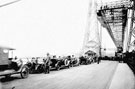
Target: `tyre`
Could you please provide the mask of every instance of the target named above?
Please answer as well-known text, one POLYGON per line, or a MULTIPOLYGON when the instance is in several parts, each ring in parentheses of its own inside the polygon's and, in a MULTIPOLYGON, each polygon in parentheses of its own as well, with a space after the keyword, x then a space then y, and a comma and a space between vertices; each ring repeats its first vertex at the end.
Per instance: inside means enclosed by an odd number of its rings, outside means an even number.
POLYGON ((70 61, 66 59, 64 61, 64 65, 67 66, 70 64, 70 61))
POLYGON ((23 78, 27 78, 29 74, 29 69, 25 64, 22 68, 20 74, 22 79, 23 78))

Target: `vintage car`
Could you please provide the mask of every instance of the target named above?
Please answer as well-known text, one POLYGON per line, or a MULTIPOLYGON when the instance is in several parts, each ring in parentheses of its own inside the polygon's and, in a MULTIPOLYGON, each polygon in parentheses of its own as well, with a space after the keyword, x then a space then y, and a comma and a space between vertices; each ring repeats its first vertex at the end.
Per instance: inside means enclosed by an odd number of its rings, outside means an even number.
POLYGON ((27 78, 29 74, 29 70, 27 65, 23 64, 23 62, 19 59, 18 61, 18 58, 15 58, 14 60, 13 55, 12 52, 13 54, 13 49, 14 51, 15 49, 7 47, 0 47, 0 76, 10 77, 12 74, 20 74, 21 76, 21 78, 27 78), (12 55, 12 57, 9 58, 9 53, 11 53, 12 55))
POLYGON ((90 64, 96 62, 97 62, 97 57, 96 53, 90 50, 89 50, 83 55, 85 56, 81 56, 80 59, 80 64, 90 64))
POLYGON ((67 57, 65 58, 61 58, 63 59, 59 60, 59 64, 60 68, 66 68, 64 67, 70 68, 70 63, 71 59, 70 61, 67 57))
POLYGON ((69 69, 70 65, 70 60, 69 60, 66 58, 60 58, 60 59, 55 57, 55 55, 51 60, 51 64, 50 65, 51 69, 61 70, 59 69, 61 68, 68 67, 69 69))
POLYGON ((89 50, 84 54, 90 59, 91 63, 97 62, 97 59, 98 57, 96 53, 90 50, 89 50))
POLYGON ((35 59, 34 56, 31 60, 26 63, 26 65, 27 65, 29 69, 29 73, 41 73, 45 72, 45 67, 43 59, 45 58, 40 57, 36 57, 35 59))
POLYGON ((70 60, 70 66, 72 67, 81 65, 80 64, 80 59, 76 57, 75 58, 72 54, 72 57, 68 56, 70 60))
POLYGON ((54 57, 50 59, 50 63, 51 61, 50 65, 50 69, 54 69, 59 70, 60 68, 59 62, 61 62, 56 58, 54 57))
POLYGON ((82 56, 78 59, 80 59, 80 64, 86 64, 84 65, 91 64, 92 61, 91 58, 92 57, 82 56))

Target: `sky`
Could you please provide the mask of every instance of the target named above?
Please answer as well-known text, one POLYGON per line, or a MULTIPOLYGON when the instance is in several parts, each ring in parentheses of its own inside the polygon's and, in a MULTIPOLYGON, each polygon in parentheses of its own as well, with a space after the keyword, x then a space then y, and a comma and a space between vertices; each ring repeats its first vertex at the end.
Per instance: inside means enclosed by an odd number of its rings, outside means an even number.
MULTIPOLYGON (((61 55, 79 53, 82 48, 85 31, 87 23, 88 10, 89 4, 89 0, 37 0, 21 0, 21 1, 14 3, 14 4, 3 7, 0 8, 0 45, 5 46, 12 47, 16 49, 15 53, 13 54, 20 57, 41 56, 45 56, 48 51, 51 54, 61 55)), ((103 47, 109 48, 113 48, 115 46, 114 45, 107 32, 103 27, 102 34, 103 32, 103 38, 102 42, 103 47)), ((12 0, 0 0, 0 5, 1 5, 7 2, 14 1, 12 0)), ((104 2, 111 1, 109 0, 101 0, 104 2)))

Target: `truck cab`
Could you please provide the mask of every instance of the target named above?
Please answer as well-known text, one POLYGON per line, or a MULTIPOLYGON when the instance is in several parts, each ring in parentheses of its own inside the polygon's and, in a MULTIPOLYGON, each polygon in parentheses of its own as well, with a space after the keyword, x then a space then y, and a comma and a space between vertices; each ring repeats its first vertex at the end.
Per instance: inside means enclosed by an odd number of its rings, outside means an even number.
POLYGON ((28 69, 27 65, 26 65, 22 63, 22 65, 18 66, 17 62, 11 60, 13 60, 13 52, 15 49, 14 48, 6 47, 0 47, 0 76, 10 77, 12 74, 20 74, 21 76, 21 78, 27 78, 29 73, 29 69, 28 69))

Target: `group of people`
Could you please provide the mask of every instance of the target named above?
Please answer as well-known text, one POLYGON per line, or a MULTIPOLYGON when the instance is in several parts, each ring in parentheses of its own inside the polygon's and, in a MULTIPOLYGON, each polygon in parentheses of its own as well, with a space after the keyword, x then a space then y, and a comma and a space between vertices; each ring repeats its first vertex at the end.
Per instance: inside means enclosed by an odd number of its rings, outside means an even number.
POLYGON ((128 64, 131 69, 132 69, 135 75, 135 50, 134 50, 130 52, 128 52, 128 51, 124 53, 123 60, 123 62, 128 64))
MULTIPOLYGON (((135 74, 135 51, 130 52, 126 51, 128 52, 123 53, 121 57, 116 56, 112 57, 108 57, 108 56, 103 57, 99 56, 100 57, 94 57, 94 59, 92 58, 93 61, 97 62, 97 64, 99 64, 101 60, 109 60, 122 62, 127 63, 134 72, 135 74)), ((59 60, 63 60, 64 58, 60 56, 59 56, 57 59, 55 55, 52 57, 51 56, 49 53, 47 53, 45 58, 43 58, 44 70, 45 73, 49 73, 50 72, 50 68, 51 60, 53 58, 59 60)), ((20 69, 19 68, 23 63, 24 62, 16 57, 12 60, 11 66, 16 70, 20 69)), ((35 58, 32 58, 31 63, 32 61, 33 65, 37 65, 38 64, 38 60, 35 60, 35 58)), ((68 57, 66 58, 72 62, 75 57, 74 55, 70 56, 66 56, 68 57)), ((90 57, 89 58, 90 60, 90 57)))
POLYGON ((44 73, 49 73, 50 71, 50 65, 51 61, 50 60, 51 58, 49 53, 48 52, 45 58, 42 58, 42 60, 38 60, 40 59, 38 58, 33 57, 31 60, 32 61, 29 61, 26 63, 30 70, 30 73, 32 73, 38 70, 39 71, 44 71, 44 73), (39 70, 39 68, 40 68, 40 69, 39 70))
POLYGON ((122 63, 127 63, 132 70, 133 70, 133 71, 135 75, 135 50, 134 50, 130 52, 128 51, 124 53, 121 53, 123 54, 119 56, 117 55, 113 56, 115 57, 107 57, 109 56, 102 57, 98 57, 98 62, 97 62, 99 65, 100 60, 105 60, 118 61, 122 63))
MULTIPOLYGON (((61 61, 65 63, 66 62, 65 59, 70 60, 72 62, 75 58, 75 56, 74 55, 68 56, 63 56, 65 57, 60 56, 56 57, 56 55, 53 55, 53 56, 48 53, 47 52, 46 57, 40 58, 41 57, 37 58, 39 57, 33 57, 29 62, 28 60, 27 64, 30 69, 30 71, 33 71, 30 73, 34 73, 35 71, 40 72, 40 71, 46 73, 50 73, 50 70, 53 64, 55 64, 55 62, 59 61, 61 61), (55 58, 55 61, 54 60, 55 58)), ((62 62, 58 63, 60 64, 62 62)))

